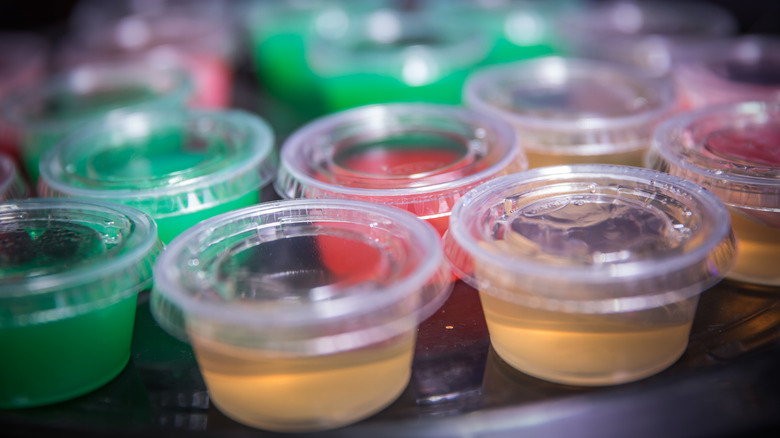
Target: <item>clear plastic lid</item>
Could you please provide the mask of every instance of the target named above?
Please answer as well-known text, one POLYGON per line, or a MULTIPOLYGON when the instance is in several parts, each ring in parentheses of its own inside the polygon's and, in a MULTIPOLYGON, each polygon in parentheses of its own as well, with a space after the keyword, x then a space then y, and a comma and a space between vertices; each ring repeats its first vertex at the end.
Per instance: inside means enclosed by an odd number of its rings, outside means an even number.
POLYGON ((718 282, 734 262, 735 246, 728 211, 723 203, 710 192, 690 182, 668 174, 642 168, 594 164, 540 168, 499 178, 484 184, 464 196, 454 207, 445 241, 445 253, 461 278, 482 292, 525 306, 574 313, 601 313, 624 312, 658 307, 694 296, 718 282))
POLYGON ((149 109, 105 118, 67 137, 42 158, 39 193, 44 196, 66 196, 108 200, 136 207, 158 218, 205 209, 239 197, 260 188, 274 177, 277 160, 274 145, 274 135, 270 126, 258 116, 238 110, 213 111, 149 109))
POLYGON ((291 135, 282 147, 279 173, 275 183, 276 190, 282 198, 352 198, 393 205, 408 210, 421 217, 447 215, 456 200, 470 189, 494 177, 528 168, 525 157, 510 126, 504 123, 459 107, 427 104, 385 104, 364 106, 323 117, 306 125, 291 135))
POLYGON ((744 102, 707 107, 675 116, 661 124, 655 134, 652 147, 647 156, 647 166, 668 172, 692 181, 712 191, 729 205, 749 209, 770 211, 780 209, 780 119, 780 102, 744 102))
POLYGON ((737 101, 747 101, 780 100, 780 38, 764 35, 745 35, 728 39, 717 39, 701 45, 685 62, 680 62, 674 69, 675 77, 678 82, 680 93, 686 97, 689 105, 696 107, 721 103, 733 103, 737 101))
POLYGON ((155 265, 155 286, 151 300, 153 314, 163 328, 184 340, 189 334, 232 345, 260 349, 281 354, 325 354, 357 348, 387 340, 410 330, 440 307, 450 294, 452 279, 439 244, 439 236, 431 226, 408 213, 391 207, 351 200, 290 200, 265 203, 223 214, 207 220, 186 231, 172 241, 155 265))
POLYGON ((29 196, 29 191, 27 185, 21 176, 14 161, 7 155, 0 153, 0 201, 11 199, 21 199, 29 196))
POLYGON ((115 204, 88 201, 35 198, 0 203, 0 309, 0 328, 34 325, 76 316, 103 308, 151 287, 153 262, 162 249, 155 224, 149 216, 135 209, 115 204))
POLYGON ((609 0, 611 1, 592 2, 559 17, 556 27, 569 53, 575 56, 609 60, 638 66, 652 75, 667 75, 676 61, 687 58, 697 45, 710 39, 737 34, 738 26, 736 18, 727 10, 712 2, 692 1, 626 0, 609 0))
POLYGON ((396 78, 413 87, 432 83, 456 71, 460 71, 473 67, 487 57, 492 43, 483 34, 471 30, 468 26, 456 25, 450 20, 441 20, 440 16, 424 9, 419 11, 406 11, 394 8, 381 8, 371 11, 343 9, 345 25, 332 31, 320 31, 307 54, 312 70, 319 75, 325 77, 354 73, 371 73, 396 78))
POLYGON ((75 125, 118 110, 128 110, 143 107, 183 107, 192 94, 192 82, 184 72, 174 69, 161 69, 127 63, 95 63, 74 68, 48 79, 43 84, 33 84, 9 94, 3 105, 4 116, 11 122, 38 134, 53 131, 60 133, 65 132, 75 125))
POLYGON ((521 143, 526 150, 550 154, 590 156, 644 149, 648 147, 652 132, 657 123, 673 109, 675 102, 673 87, 668 80, 651 78, 637 70, 608 62, 556 57, 546 57, 485 68, 472 74, 464 86, 464 103, 479 112, 508 121, 521 133, 521 143))

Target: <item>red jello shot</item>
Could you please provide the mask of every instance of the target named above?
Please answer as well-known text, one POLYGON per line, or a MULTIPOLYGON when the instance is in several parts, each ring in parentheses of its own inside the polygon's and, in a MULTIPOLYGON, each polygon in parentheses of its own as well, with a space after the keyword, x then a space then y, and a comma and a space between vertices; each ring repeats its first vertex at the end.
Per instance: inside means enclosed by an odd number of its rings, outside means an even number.
POLYGON ((72 30, 67 44, 61 44, 57 60, 67 68, 87 62, 131 61, 143 64, 183 69, 189 73, 194 85, 194 94, 191 104, 197 108, 219 109, 230 106, 234 71, 234 63, 237 52, 237 39, 224 6, 217 2, 192 1, 182 2, 122 2, 84 1, 74 12, 71 19, 72 30))
POLYGON ((359 107, 322 117, 304 126, 290 136, 281 148, 281 164, 274 186, 281 198, 329 198, 354 199, 395 206, 411 212, 430 223, 442 234, 446 231, 451 208, 458 199, 471 189, 491 178, 527 169, 527 161, 511 126, 502 121, 456 106, 428 104, 405 104, 395 103, 359 107))
POLYGON ((780 100, 780 38, 771 36, 748 35, 736 38, 715 40, 700 46, 696 54, 690 59, 675 66, 674 75, 684 107, 691 109, 710 105, 746 101, 780 100))
POLYGON ((780 103, 755 101, 711 106, 682 114, 668 120, 659 127, 655 135, 653 145, 646 159, 646 165, 694 181, 717 194, 729 207, 738 250, 736 264, 728 276, 741 282, 774 286, 780 285, 780 270, 777 265, 780 258, 780 103))
POLYGON ((0 151, 0 201, 12 199, 22 199, 28 197, 30 193, 29 188, 23 179, 13 159, 0 151))

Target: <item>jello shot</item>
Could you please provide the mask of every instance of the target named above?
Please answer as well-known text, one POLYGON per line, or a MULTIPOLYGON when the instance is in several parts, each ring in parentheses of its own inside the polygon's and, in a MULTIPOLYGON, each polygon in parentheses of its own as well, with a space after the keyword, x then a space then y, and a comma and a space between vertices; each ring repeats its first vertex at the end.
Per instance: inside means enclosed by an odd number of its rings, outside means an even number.
POLYGON ((497 176, 527 169, 525 156, 511 127, 505 123, 460 107, 444 105, 395 103, 359 107, 319 118, 293 133, 282 146, 279 170, 274 186, 281 198, 331 198, 354 199, 392 205, 411 212, 428 221, 442 234, 446 231, 450 210, 459 197, 478 185, 497 176))
POLYGON ((221 213, 262 202, 262 189, 274 176, 277 162, 272 129, 264 120, 252 114, 237 110, 226 111, 150 109, 146 111, 126 112, 89 125, 70 135, 50 151, 41 161, 41 176, 38 188, 40 196, 87 198, 115 202, 135 207, 151 215, 157 223, 160 238, 165 244, 185 229, 203 220, 221 213))
POLYGON ((370 104, 397 102, 421 102, 445 104, 460 104, 461 90, 467 74, 487 58, 492 43, 486 35, 458 21, 446 20, 426 9, 411 11, 394 8, 383 8, 366 13, 347 13, 348 27, 338 35, 320 34, 311 43, 311 48, 307 53, 309 65, 318 79, 317 86, 322 95, 326 111, 335 111, 370 104))
POLYGON ((564 14, 557 19, 556 27, 565 53, 571 56, 606 60, 635 66, 656 77, 669 75, 675 63, 688 58, 696 52, 699 45, 710 40, 736 35, 738 28, 737 19, 726 9, 711 1, 679 0, 674 2, 653 0, 609 0, 596 2, 583 2, 580 8, 564 14))
POLYGON ((743 102, 741 103, 716 105, 679 115, 663 123, 656 132, 652 148, 647 157, 647 165, 690 180, 710 190, 722 199, 729 208, 733 227, 738 243, 736 264, 729 274, 729 278, 749 284, 780 285, 780 271, 778 265, 780 251, 780 102, 743 102))
POLYGON ((521 372, 550 382, 587 386, 615 385, 645 378, 671 366, 687 349, 690 329, 700 294, 719 281, 734 262, 735 246, 727 207, 712 193, 684 179, 652 170, 626 166, 582 164, 535 169, 495 179, 471 191, 455 205, 444 244, 446 254, 460 278, 478 289, 493 349, 505 362, 521 372))
MULTIPOLYGON (((1 32, 0 37, 0 102, 4 99, 6 95, 14 90, 27 84, 38 82, 45 72, 49 49, 47 42, 42 36, 31 33, 9 33, 1 32)), ((0 152, 8 155, 20 163, 18 142, 18 130, 6 121, 4 117, 0 117, 0 152)))
POLYGON ((610 62, 557 57, 546 57, 485 68, 472 74, 464 86, 464 104, 477 112, 507 121, 513 125, 526 152, 530 168, 567 164, 588 163, 642 166, 644 154, 650 144, 652 133, 658 122, 669 115, 675 108, 675 95, 670 80, 650 77, 638 70, 610 62))
POLYGON ((191 228, 172 241, 155 265, 151 303, 153 315, 164 329, 191 342, 212 403, 227 416, 249 426, 273 431, 300 432, 337 428, 371 416, 392 403, 409 383, 417 326, 443 304, 451 291, 451 277, 434 228, 409 213, 391 207, 352 200, 285 200, 266 203, 217 216, 191 228))
POLYGON ((30 199, 0 202, 0 358, 0 410, 45 405, 70 399, 89 392, 107 383, 123 370, 129 360, 138 291, 151 288, 153 262, 162 248, 153 219, 138 210, 114 204, 62 199, 30 199))
POLYGON ((71 67, 86 63, 109 62, 150 63, 159 68, 176 68, 187 72, 193 83, 193 94, 189 104, 198 108, 221 109, 230 105, 238 46, 238 35, 225 7, 226 2, 182 1, 158 1, 151 3, 132 1, 107 1, 80 1, 70 17, 70 30, 67 40, 58 46, 57 60, 60 65, 71 67))
POLYGON ((0 201, 12 199, 22 199, 28 197, 30 194, 29 188, 19 171, 15 162, 10 156, 0 152, 0 201))
POLYGON ((89 64, 67 71, 10 93, 3 101, 2 109, 4 118, 20 131, 20 154, 24 168, 33 184, 37 182, 39 162, 42 155, 71 131, 89 122, 111 114, 135 109, 152 107, 171 108, 184 107, 191 94, 191 81, 182 71, 118 64, 89 64))
POLYGON ((733 103, 740 101, 760 101, 769 100, 780 101, 780 37, 748 35, 734 38, 714 40, 699 46, 698 51, 685 62, 680 62, 673 70, 680 95, 685 107, 689 109, 718 104, 733 103))

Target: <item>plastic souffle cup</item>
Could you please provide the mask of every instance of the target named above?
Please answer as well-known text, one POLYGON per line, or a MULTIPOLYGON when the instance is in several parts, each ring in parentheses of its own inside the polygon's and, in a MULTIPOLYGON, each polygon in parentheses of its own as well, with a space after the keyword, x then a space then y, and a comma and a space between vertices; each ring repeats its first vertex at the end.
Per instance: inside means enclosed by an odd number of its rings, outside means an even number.
POLYGON ((647 167, 652 167, 690 180, 711 190, 726 203, 731 213, 731 220, 738 243, 737 263, 729 274, 729 278, 752 284, 780 286, 780 271, 777 264, 780 259, 780 147, 780 102, 743 102, 706 107, 676 116, 663 123, 656 132, 652 148, 647 155, 647 167))
POLYGON ((46 151, 70 132, 89 122, 114 113, 142 108, 158 107, 170 109, 185 106, 191 94, 191 82, 185 73, 177 70, 157 69, 146 66, 113 63, 84 65, 45 79, 42 83, 31 85, 9 94, 3 102, 3 113, 5 118, 21 131, 20 155, 25 169, 32 183, 36 183, 39 171, 39 161, 46 151))
POLYGON ((541 168, 502 177, 486 183, 465 195, 454 207, 449 231, 444 240, 445 252, 456 273, 479 291, 492 347, 501 358, 517 370, 547 381, 575 385, 612 385, 638 380, 662 371, 673 364, 687 348, 690 330, 700 294, 719 281, 732 265, 736 248, 726 207, 714 194, 688 181, 653 170, 624 166, 584 164, 541 168))
POLYGON ((511 127, 505 123, 457 106, 425 104, 385 104, 360 107, 319 118, 294 132, 282 146, 279 172, 273 186, 282 198, 349 198, 391 205, 407 210, 428 221, 442 234, 446 230, 450 209, 457 199, 472 188, 492 178, 527 168, 525 156, 511 127))
POLYGON ((699 46, 697 51, 687 61, 678 63, 673 70, 678 89, 685 108, 699 108, 705 106, 742 101, 780 101, 780 38, 766 35, 744 35, 727 39, 715 39, 699 46))
POLYGON ((650 143, 656 124, 674 110, 675 96, 670 80, 652 78, 633 68, 603 61, 554 57, 547 57, 484 68, 472 74, 464 86, 464 102, 466 106, 480 113, 507 121, 513 125, 527 156, 530 168, 567 164, 592 163, 641 166, 643 156, 650 143))
POLYGON ((39 192, 42 196, 63 196, 108 200, 135 207, 150 214, 156 222, 161 240, 166 243, 185 229, 204 219, 262 201, 262 189, 275 175, 277 159, 272 128, 263 120, 255 115, 238 110, 223 111, 154 109, 127 113, 105 118, 74 133, 58 144, 42 159, 39 192))
POLYGON ((423 102, 443 104, 457 104, 461 102, 462 87, 468 73, 482 63, 488 55, 492 44, 487 35, 479 32, 460 20, 442 20, 440 16, 425 8, 414 11, 401 10, 396 8, 382 8, 369 12, 349 13, 346 17, 350 26, 337 35, 321 34, 311 42, 311 48, 307 53, 308 63, 318 79, 317 86, 322 94, 326 110, 335 111, 371 104, 395 102, 423 102))
POLYGON ((27 198, 30 194, 29 188, 23 178, 20 174, 15 162, 10 156, 0 152, 0 201, 11 199, 20 199, 27 198))
POLYGON ((138 292, 151 288, 153 262, 162 248, 153 219, 138 210, 115 204, 65 199, 30 199, 0 202, 0 358, 0 409, 46 405, 70 399, 94 390, 111 380, 124 369, 129 359, 138 292))
POLYGON ((558 17, 555 28, 563 47, 563 52, 570 56, 605 60, 638 67, 650 75, 657 77, 670 75, 675 63, 695 55, 698 46, 711 40, 735 35, 738 30, 738 19, 728 10, 713 2, 680 0, 672 2, 653 0, 609 0, 596 2, 583 2, 581 6, 558 17))
POLYGON ((371 416, 392 403, 405 389, 410 378, 417 326, 443 304, 451 291, 451 276, 434 228, 412 215, 395 208, 358 201, 332 200, 290 200, 265 203, 217 216, 189 229, 171 242, 156 264, 151 304, 153 315, 164 329, 191 342, 212 403, 229 418, 256 428, 288 432, 315 431, 343 426, 371 416))

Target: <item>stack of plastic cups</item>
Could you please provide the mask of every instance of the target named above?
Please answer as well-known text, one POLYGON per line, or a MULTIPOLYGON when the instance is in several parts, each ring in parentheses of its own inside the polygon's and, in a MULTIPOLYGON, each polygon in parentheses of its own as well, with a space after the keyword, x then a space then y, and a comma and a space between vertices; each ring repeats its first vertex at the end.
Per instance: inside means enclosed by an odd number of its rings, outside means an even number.
POLYGON ((0 201, 12 199, 22 199, 28 197, 30 193, 29 189, 18 169, 14 160, 9 156, 0 152, 0 201))
POLYGON ((679 115, 663 123, 656 132, 652 149, 648 154, 646 165, 690 180, 712 191, 728 205, 738 245, 737 262, 729 277, 747 284, 780 285, 780 271, 777 266, 780 255, 780 145, 780 102, 745 102, 710 106, 679 115))
POLYGON ((11 94, 4 100, 2 110, 6 119, 17 127, 21 133, 20 153, 25 170, 33 184, 37 182, 40 157, 54 144, 72 131, 92 121, 135 109, 157 107, 170 109, 183 107, 191 96, 191 83, 183 72, 172 70, 159 70, 140 66, 117 64, 86 65, 47 79, 42 84, 34 84, 11 94))
POLYGON ((447 230, 450 208, 464 193, 490 179, 527 168, 525 156, 511 127, 505 123, 456 106, 400 103, 360 107, 320 118, 297 130, 282 146, 279 172, 274 185, 281 198, 331 198, 354 199, 390 205, 409 211, 431 223, 442 234, 447 230))
POLYGON ((720 280, 733 263, 735 248, 727 208, 716 196, 689 181, 660 172, 635 167, 592 164, 539 168, 495 179, 466 194, 454 207, 449 231, 445 237, 445 253, 459 276, 479 291, 493 350, 507 363, 521 372, 556 383, 593 386, 622 384, 647 377, 670 367, 686 350, 699 295, 720 280))
POLYGON ((654 76, 664 76, 670 74, 674 64, 691 56, 699 45, 712 39, 734 35, 737 31, 737 21, 728 11, 711 2, 691 1, 668 2, 655 0, 612 0, 603 2, 594 2, 570 13, 563 14, 558 20, 557 29, 567 55, 605 60, 637 66, 654 76))
MULTIPOLYGON (((4 100, 6 95, 16 89, 32 83, 39 82, 46 72, 46 63, 48 55, 48 46, 43 38, 34 34, 15 33, 7 34, 0 34, 0 101, 4 100)), ((19 135, 14 126, 7 121, 4 117, 0 117, 0 152, 9 155, 21 166, 21 160, 19 156, 19 135)))
POLYGON ((187 2, 166 0, 152 3, 124 1, 115 2, 87 1, 80 3, 74 12, 71 21, 71 33, 66 44, 62 44, 57 58, 60 68, 71 68, 86 63, 103 62, 136 63, 161 68, 172 68, 186 71, 192 78, 194 93, 189 104, 198 108, 225 108, 231 104, 235 65, 238 52, 238 39, 229 15, 223 3, 216 1, 191 1, 187 2))
POLYGON ((322 95, 326 110, 333 111, 370 104, 394 102, 422 102, 446 104, 460 104, 462 86, 467 74, 486 60, 492 44, 487 35, 462 23, 464 17, 444 19, 430 10, 407 11, 386 7, 366 13, 348 12, 345 18, 348 24, 341 33, 329 34, 320 33, 307 54, 311 68, 318 79, 317 85, 322 95))
POLYGON ((687 60, 675 66, 674 75, 683 106, 689 109, 718 104, 741 101, 762 101, 767 100, 780 101, 780 37, 750 35, 736 38, 716 40, 700 46, 698 51, 687 60))
POLYGON ((46 405, 70 399, 94 390, 111 380, 123 370, 129 359, 136 307, 136 297, 139 292, 151 288, 153 262, 162 249, 154 223, 149 216, 137 210, 114 204, 62 199, 30 199, 0 202, 0 338, 0 409, 46 405))
POLYGON ((270 126, 257 116, 240 111, 171 110, 159 108, 126 113, 91 124, 75 132, 57 145, 42 159, 39 192, 42 196, 78 197, 116 202, 138 208, 152 216, 157 224, 161 240, 166 243, 184 230, 203 220, 221 213, 255 204, 263 200, 262 188, 274 177, 277 160, 274 147, 274 136, 270 126))
POLYGON ((213 404, 227 416, 252 427, 285 432, 316 431, 344 426, 368 417, 391 404, 403 392, 409 382, 418 324, 442 305, 451 291, 451 276, 434 229, 411 214, 394 208, 359 201, 325 199, 270 202, 218 216, 195 226, 173 240, 155 266, 151 309, 160 326, 191 343, 213 404))
POLYGON ((530 168, 561 164, 598 163, 642 166, 644 154, 650 144, 653 130, 662 119, 670 115, 675 107, 675 95, 669 79, 653 78, 634 68, 604 61, 547 57, 486 68, 474 73, 465 84, 464 103, 477 112, 509 122, 515 129, 528 158, 530 168))

